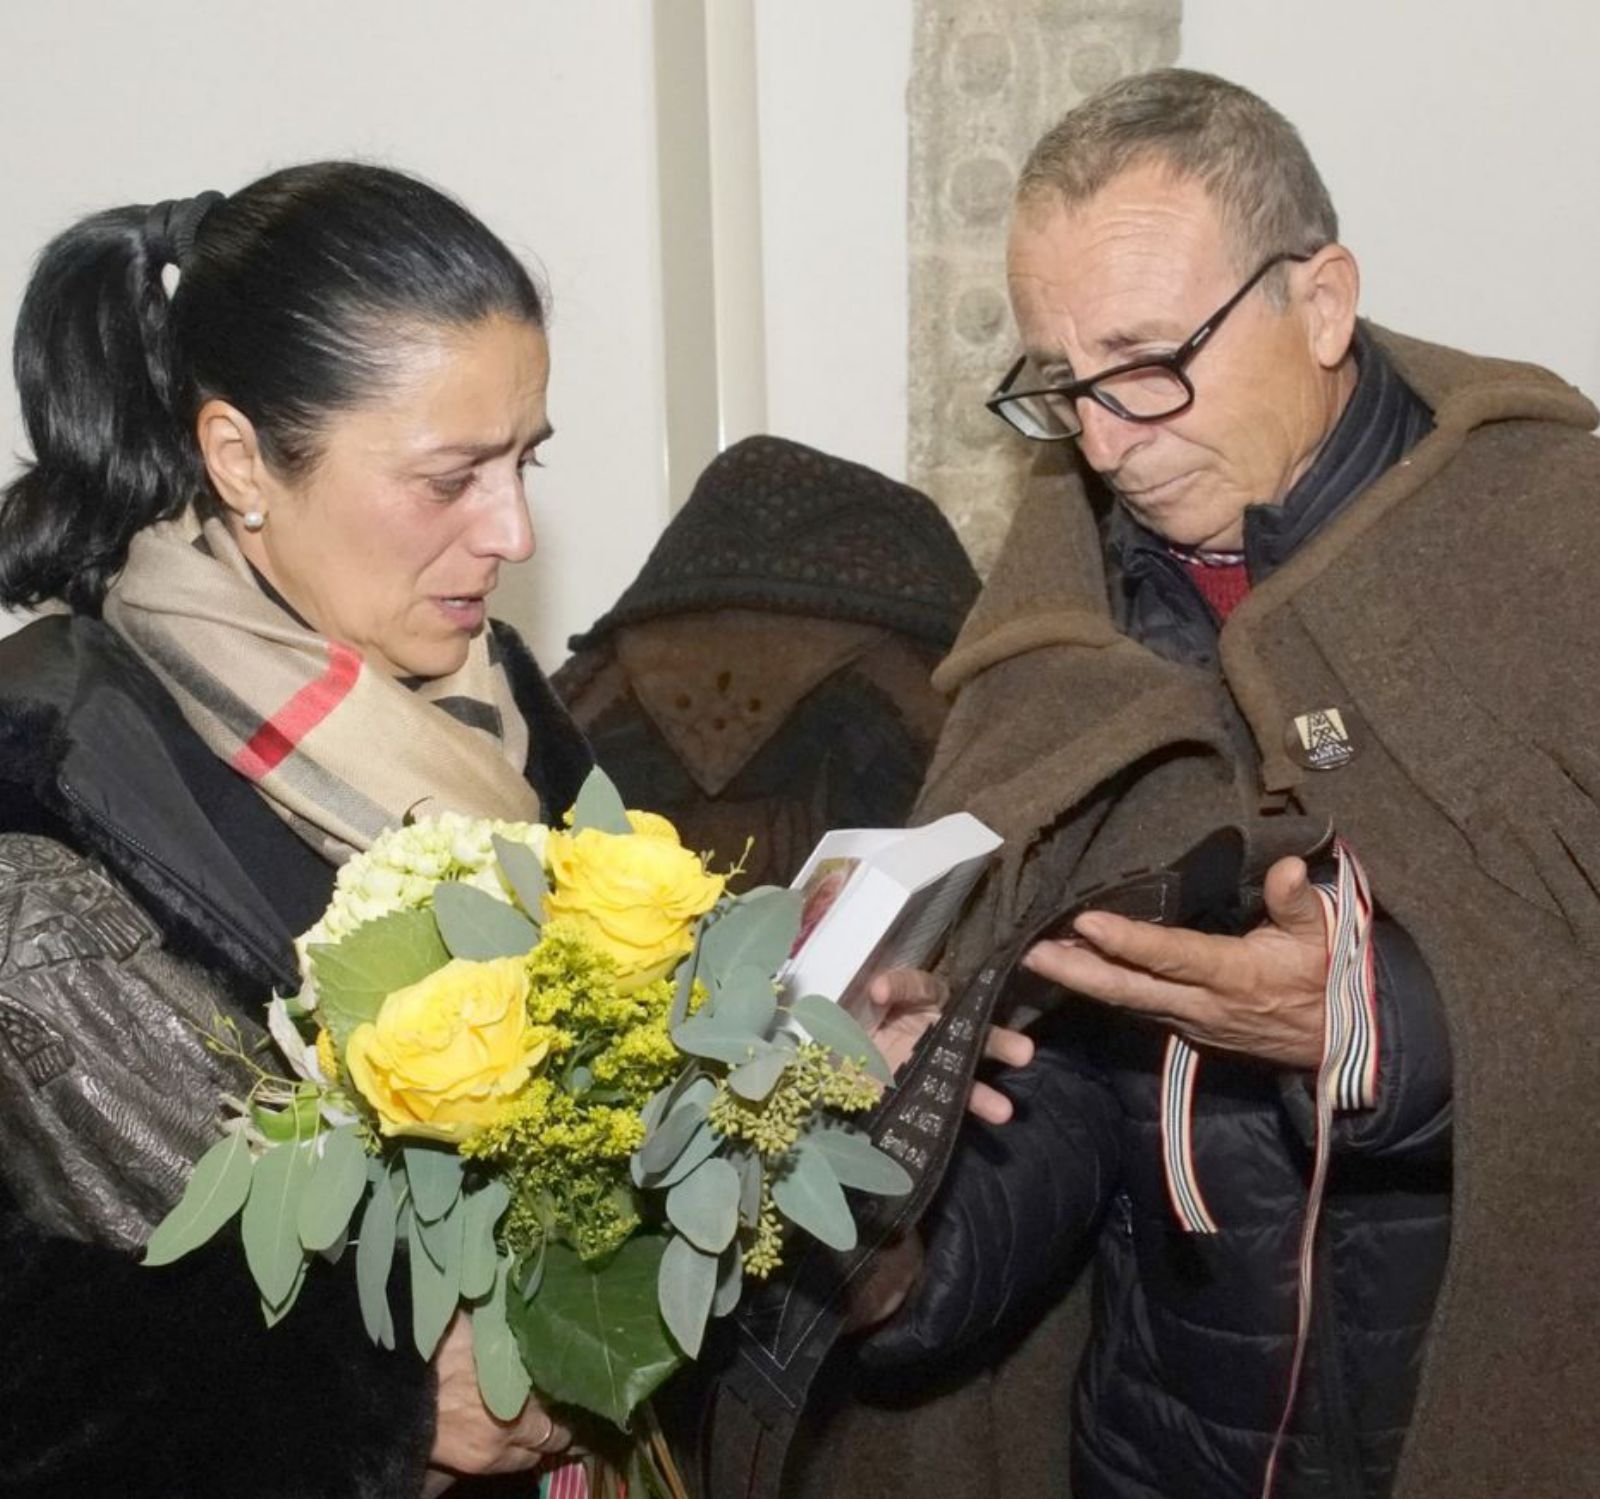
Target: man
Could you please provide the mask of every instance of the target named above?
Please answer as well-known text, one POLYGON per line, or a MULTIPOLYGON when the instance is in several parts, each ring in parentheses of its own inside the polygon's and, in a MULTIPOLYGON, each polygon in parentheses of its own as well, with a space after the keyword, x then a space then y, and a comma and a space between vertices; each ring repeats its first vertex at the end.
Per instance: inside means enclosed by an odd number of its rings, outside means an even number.
MULTIPOLYGON (((1040 141, 1021 176, 1008 256, 1011 295, 1026 353, 989 404, 1030 437, 1059 440, 1065 461, 1039 471, 983 595, 937 681, 959 691, 918 815, 968 807, 1007 835, 1009 856, 957 938, 952 969, 970 972, 1036 903, 1175 856, 1212 827, 1288 812, 1331 821, 1371 880, 1376 1074, 1370 1092, 1326 1128, 1332 1159, 1305 1288, 1298 1273, 1328 1014, 1328 916, 1299 859, 1273 866, 1261 924, 1241 937, 1204 935, 1092 913, 1027 959, 1048 1006, 1035 1065, 1004 1080, 1018 1117, 970 1137, 925 1228, 928 1261, 905 1311, 867 1346, 880 1361, 941 1352, 1034 1322, 1093 1254, 1094 1313, 1071 1401, 1070 1491, 1080 1499, 1227 1499, 1261 1492, 1270 1467, 1277 1496, 1554 1496, 1598 1491, 1600 1378, 1594 1238, 1600 1139, 1589 1096, 1600 1054, 1600 704, 1592 683, 1600 630, 1584 581, 1600 551, 1600 454, 1592 405, 1546 371, 1427 346, 1357 322, 1358 273, 1317 173, 1292 127, 1252 94, 1217 79, 1176 69, 1123 81, 1076 109, 1040 141), (1199 1056, 1189 1156, 1161 1085, 1173 1035, 1199 1056), (1186 1167, 1216 1232, 1174 1212, 1186 1167)), ((984 1453, 952 1453, 947 1494, 1002 1486, 1018 1448, 1052 1443, 1049 1415, 1007 1422, 1030 1382, 1000 1373, 984 1453)))

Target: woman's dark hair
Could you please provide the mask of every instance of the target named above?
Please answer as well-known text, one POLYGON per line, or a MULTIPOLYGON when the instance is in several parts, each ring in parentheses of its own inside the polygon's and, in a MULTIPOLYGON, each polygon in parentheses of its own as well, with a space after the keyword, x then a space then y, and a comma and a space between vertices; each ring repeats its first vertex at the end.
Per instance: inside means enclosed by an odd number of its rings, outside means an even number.
POLYGON ((16 329, 14 368, 33 460, 0 501, 0 606, 31 606, 56 597, 82 613, 96 614, 137 530, 176 515, 209 489, 194 431, 196 414, 206 399, 223 397, 251 419, 274 471, 289 479, 314 464, 328 418, 378 395, 391 377, 396 346, 427 328, 466 326, 499 313, 543 328, 544 301, 526 269, 481 221, 437 189, 390 169, 331 161, 279 170, 207 209, 196 200, 179 235, 171 232, 173 214, 138 206, 104 211, 81 222, 46 246, 26 291, 16 329), (170 298, 162 275, 173 258, 181 267, 170 298))

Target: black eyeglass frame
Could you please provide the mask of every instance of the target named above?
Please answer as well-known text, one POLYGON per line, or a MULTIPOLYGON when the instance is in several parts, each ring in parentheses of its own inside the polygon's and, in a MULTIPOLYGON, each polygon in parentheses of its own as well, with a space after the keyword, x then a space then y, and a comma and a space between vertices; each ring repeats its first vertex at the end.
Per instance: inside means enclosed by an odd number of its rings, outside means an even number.
POLYGON ((1120 419, 1143 424, 1166 420, 1190 408, 1197 395, 1185 369, 1224 321, 1270 271, 1284 262, 1306 263, 1321 249, 1303 253, 1283 252, 1268 258, 1217 311, 1202 323, 1182 344, 1168 354, 1143 356, 1082 379, 1021 391, 1010 389, 1029 361, 1029 355, 1019 357, 984 406, 1029 440, 1050 442, 1075 439, 1083 429, 1079 421, 1075 430, 1054 434, 1026 430, 1004 409, 1010 402, 1050 395, 1070 404, 1086 396, 1120 419), (1103 382, 1148 369, 1162 369, 1172 374, 1186 392, 1183 402, 1157 414, 1137 414, 1129 411, 1113 397, 1097 387, 1103 382))

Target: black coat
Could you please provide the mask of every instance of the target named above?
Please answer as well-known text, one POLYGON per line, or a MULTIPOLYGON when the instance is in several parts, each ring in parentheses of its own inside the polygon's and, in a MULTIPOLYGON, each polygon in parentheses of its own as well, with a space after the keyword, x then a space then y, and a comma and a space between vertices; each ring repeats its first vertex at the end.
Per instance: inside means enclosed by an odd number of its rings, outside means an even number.
MULTIPOLYGON (((1188 1236, 1175 1223, 1160 1165, 1160 1080, 1166 1032, 1087 1001, 1071 1001, 1041 1028, 1036 1063, 1001 1080, 1019 1115, 1005 1128, 973 1127, 927 1224, 928 1266, 909 1314, 869 1344, 868 1360, 883 1364, 996 1346, 1033 1321, 1092 1254, 1095 1268, 1093 1332, 1074 1393, 1072 1483, 1077 1499, 1247 1499, 1258 1492, 1287 1393, 1297 1314, 1297 1259, 1310 1172, 1314 1117, 1308 1079, 1214 1053, 1205 1057, 1195 1098, 1195 1167, 1220 1233, 1188 1236)), ((1424 1338, 1444 1268, 1450 1224, 1450 1059, 1445 1019, 1429 973, 1408 936, 1381 914, 1375 936, 1379 1004, 1380 1098, 1374 1111, 1338 1117, 1319 1244, 1307 1365, 1280 1465, 1278 1499, 1378 1499, 1389 1492, 1415 1395, 1424 1338)), ((1117 522, 1112 583, 1128 633, 1191 665, 1213 665, 1217 622, 1181 567, 1128 522, 1117 522)))
MULTIPOLYGON (((378 1499, 417 1491, 433 1436, 432 1373, 413 1353, 377 1350, 363 1331, 349 1270, 313 1266, 295 1312, 276 1329, 266 1330, 234 1234, 160 1271, 145 1269, 129 1254, 44 1230, 17 1206, 37 1191, 19 1151, 0 1165, 0 1494, 8 1496, 159 1495, 166 1499, 378 1499)), ((160 933, 163 947, 209 979, 221 1000, 257 1022, 270 988, 297 986, 291 938, 316 920, 330 895, 333 871, 297 839, 256 793, 205 748, 161 686, 110 630, 94 620, 44 619, 0 644, 0 833, 41 834, 111 874, 160 933)), ((527 773, 548 813, 568 806, 591 762, 588 750, 520 641, 496 625, 532 745, 527 773)), ((17 1049, 27 1037, 26 995, 0 993, 0 1039, 17 1049)), ((6 912, 0 910, 0 960, 8 943, 6 912)))

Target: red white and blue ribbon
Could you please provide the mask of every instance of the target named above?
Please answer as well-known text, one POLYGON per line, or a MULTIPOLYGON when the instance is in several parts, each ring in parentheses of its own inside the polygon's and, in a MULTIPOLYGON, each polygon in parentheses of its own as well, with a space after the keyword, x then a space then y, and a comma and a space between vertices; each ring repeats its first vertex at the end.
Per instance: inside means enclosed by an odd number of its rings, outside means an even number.
MULTIPOLYGON (((1299 1249, 1297 1327, 1288 1394, 1270 1454, 1263 1487, 1263 1499, 1271 1493, 1283 1440, 1294 1408, 1303 1367, 1311 1314, 1315 1245, 1330 1159, 1330 1139, 1334 1112, 1373 1108, 1377 1100, 1379 1040, 1372 932, 1373 908, 1367 878, 1349 846, 1340 838, 1334 846, 1336 868, 1333 883, 1313 885, 1324 909, 1328 959, 1324 1049, 1316 1081, 1313 1168, 1299 1249)), ((1199 1055, 1190 1044, 1175 1035, 1169 1039, 1162 1075, 1161 1118, 1163 1166, 1173 1210, 1186 1232, 1213 1235, 1219 1230, 1200 1189, 1193 1158, 1193 1095, 1199 1055)))

